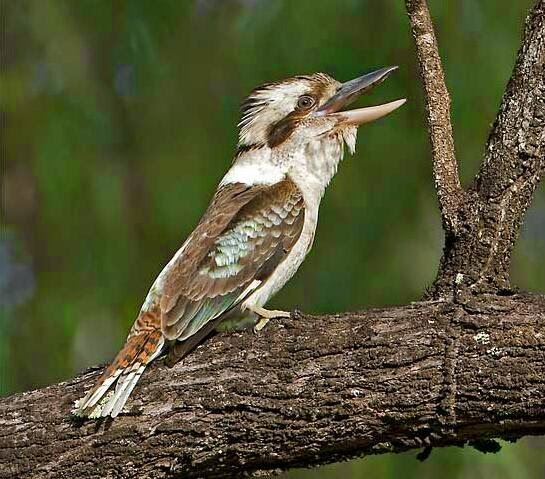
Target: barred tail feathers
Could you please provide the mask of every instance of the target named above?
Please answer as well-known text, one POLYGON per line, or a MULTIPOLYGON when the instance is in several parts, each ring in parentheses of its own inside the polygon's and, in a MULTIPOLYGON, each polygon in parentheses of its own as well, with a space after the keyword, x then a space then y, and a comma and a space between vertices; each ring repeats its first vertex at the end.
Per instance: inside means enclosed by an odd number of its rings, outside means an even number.
POLYGON ((111 416, 116 417, 123 408, 128 398, 148 364, 160 354, 164 345, 164 337, 159 329, 150 329, 130 336, 121 350, 99 379, 97 383, 79 403, 73 414, 86 417, 95 418, 111 416))

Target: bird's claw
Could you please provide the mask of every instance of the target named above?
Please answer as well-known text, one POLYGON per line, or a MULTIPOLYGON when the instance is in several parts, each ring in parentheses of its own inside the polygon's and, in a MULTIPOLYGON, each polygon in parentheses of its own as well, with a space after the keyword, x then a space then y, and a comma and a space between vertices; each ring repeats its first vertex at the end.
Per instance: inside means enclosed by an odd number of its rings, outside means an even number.
POLYGON ((259 320, 253 329, 254 333, 257 334, 266 326, 270 319, 279 318, 288 318, 292 315, 288 312, 279 310, 267 310, 261 307, 256 307, 251 310, 261 318, 259 320))

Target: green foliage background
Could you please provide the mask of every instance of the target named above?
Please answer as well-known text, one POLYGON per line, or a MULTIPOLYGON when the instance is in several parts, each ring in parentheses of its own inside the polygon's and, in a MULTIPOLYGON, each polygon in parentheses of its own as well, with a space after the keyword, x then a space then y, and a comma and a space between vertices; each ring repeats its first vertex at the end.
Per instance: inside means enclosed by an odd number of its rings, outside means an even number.
MULTIPOLYGON (((368 104, 403 97, 410 99, 405 107, 388 118, 360 129, 357 153, 343 163, 324 200, 315 248, 295 278, 274 300, 274 305, 319 313, 400 304, 417 299, 433 279, 441 253, 442 235, 433 187, 422 96, 402 0, 160 0, 57 0, 2 0, 0 108, 2 159, 2 234, 0 238, 0 393, 5 394, 37 387, 66 378, 91 365, 109 360, 121 345, 150 284, 199 219, 217 183, 230 164, 235 142, 239 102, 255 85, 296 74, 326 71, 344 81, 372 68, 398 64, 401 69, 366 100, 368 104)), ((490 123, 494 118, 520 42, 523 20, 532 0, 430 0, 453 101, 456 144, 464 183, 470 181, 479 164, 490 123)), ((374 457, 312 471, 291 471, 288 477, 384 477, 507 478, 544 477, 545 442, 529 438, 488 457, 467 448, 436 451, 423 465, 414 460, 415 453, 374 457)), ((513 263, 513 282, 525 289, 545 291, 545 193, 542 185, 527 218, 513 263)))

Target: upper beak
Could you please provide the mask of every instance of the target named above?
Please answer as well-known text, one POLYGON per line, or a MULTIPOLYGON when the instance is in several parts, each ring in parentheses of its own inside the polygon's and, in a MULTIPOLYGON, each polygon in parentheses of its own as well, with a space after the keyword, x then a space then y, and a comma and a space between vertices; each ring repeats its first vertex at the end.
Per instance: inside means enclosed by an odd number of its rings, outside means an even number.
POLYGON ((405 103, 407 99, 402 99, 381 105, 346 111, 338 111, 343 107, 353 102, 363 94, 386 79, 390 73, 397 69, 397 65, 377 70, 342 84, 337 91, 326 103, 316 110, 315 114, 319 116, 327 115, 336 117, 341 122, 346 124, 359 125, 373 121, 382 117, 390 113, 405 103))

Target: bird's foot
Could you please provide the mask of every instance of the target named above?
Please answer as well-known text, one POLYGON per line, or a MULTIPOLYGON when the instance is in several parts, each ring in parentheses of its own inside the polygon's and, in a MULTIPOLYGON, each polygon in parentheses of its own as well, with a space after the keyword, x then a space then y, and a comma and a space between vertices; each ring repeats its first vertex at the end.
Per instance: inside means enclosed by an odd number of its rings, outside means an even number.
POLYGON ((288 312, 279 310, 268 310, 264 308, 255 306, 251 308, 250 307, 251 311, 258 315, 260 319, 254 327, 254 332, 256 334, 264 328, 270 319, 279 318, 288 318, 292 315, 288 312))

